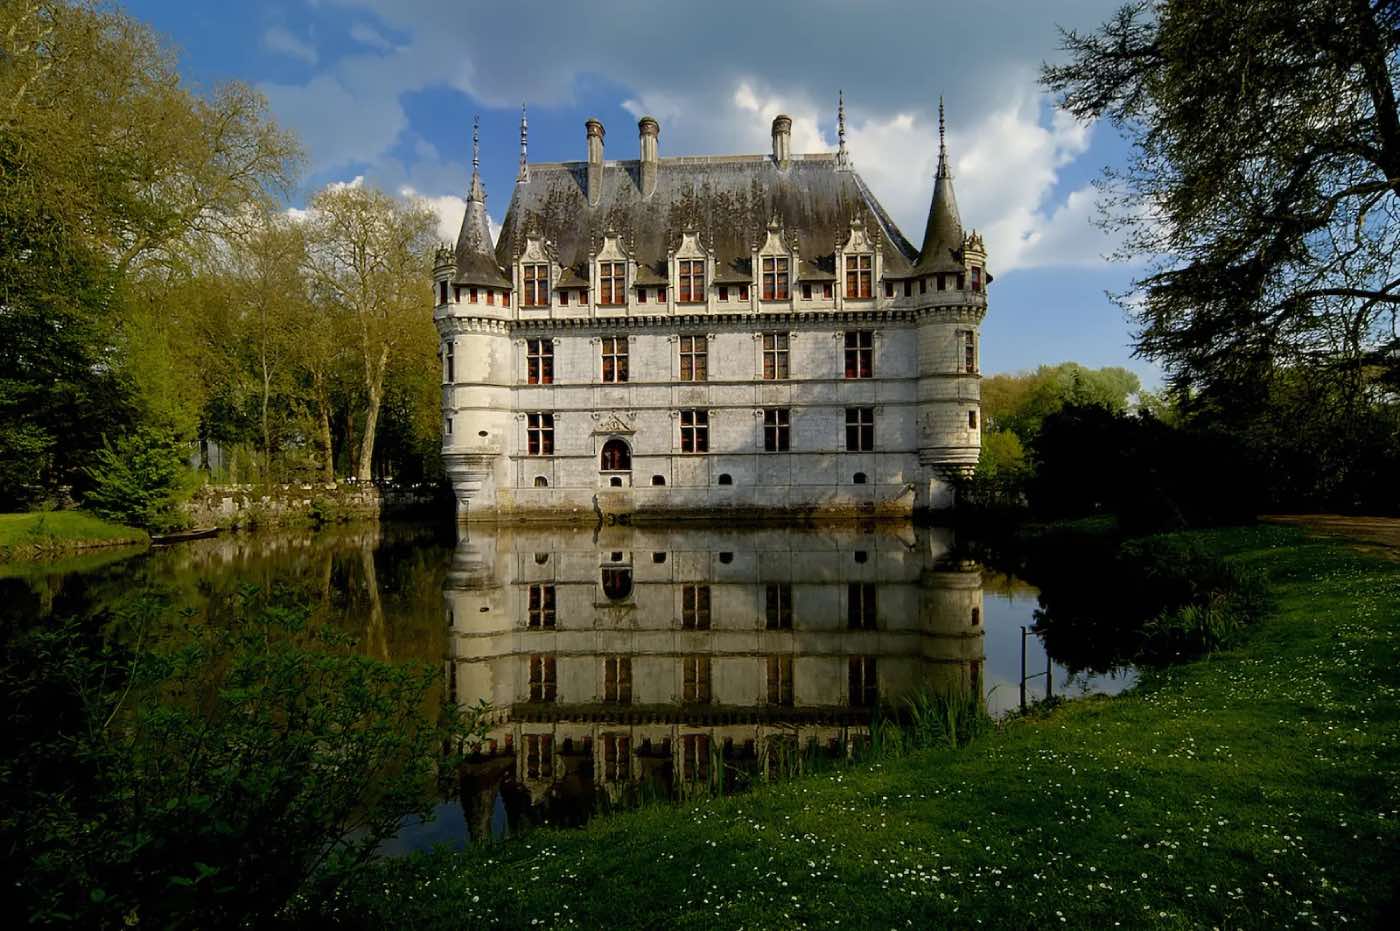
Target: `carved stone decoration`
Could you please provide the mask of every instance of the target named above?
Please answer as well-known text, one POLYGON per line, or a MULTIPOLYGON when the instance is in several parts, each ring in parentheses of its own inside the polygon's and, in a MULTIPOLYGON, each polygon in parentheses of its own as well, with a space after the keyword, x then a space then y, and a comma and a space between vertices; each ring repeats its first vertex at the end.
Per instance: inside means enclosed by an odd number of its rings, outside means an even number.
POLYGON ((613 413, 599 422, 592 432, 596 435, 601 434, 612 434, 631 435, 636 431, 624 422, 617 414, 613 413))

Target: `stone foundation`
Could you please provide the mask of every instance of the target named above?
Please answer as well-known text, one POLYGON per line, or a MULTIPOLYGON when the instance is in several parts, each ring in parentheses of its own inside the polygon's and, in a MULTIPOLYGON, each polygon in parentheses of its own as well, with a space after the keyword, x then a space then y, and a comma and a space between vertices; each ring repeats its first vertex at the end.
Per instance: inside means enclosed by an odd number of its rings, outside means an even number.
POLYGON ((333 483, 306 483, 273 485, 208 485, 198 489, 184 507, 193 527, 242 527, 371 520, 395 517, 432 516, 436 513, 450 513, 451 503, 437 486, 383 487, 372 484, 333 483))

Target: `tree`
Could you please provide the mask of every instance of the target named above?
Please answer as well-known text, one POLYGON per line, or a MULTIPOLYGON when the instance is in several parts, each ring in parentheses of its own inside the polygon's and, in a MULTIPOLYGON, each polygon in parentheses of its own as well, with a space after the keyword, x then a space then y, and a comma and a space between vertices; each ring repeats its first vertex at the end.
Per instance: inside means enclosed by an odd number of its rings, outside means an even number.
POLYGON ((384 193, 358 184, 330 186, 314 196, 310 204, 312 215, 308 232, 311 246, 309 267, 317 301, 329 312, 341 314, 352 328, 365 395, 363 420, 355 468, 358 480, 371 479, 378 423, 385 394, 385 380, 393 357, 425 333, 426 283, 430 275, 430 256, 436 220, 426 208, 400 201, 384 193))
POLYGON ((1086 121, 1107 116, 1136 146, 1128 169, 1105 178, 1111 222, 1126 231, 1126 252, 1149 261, 1130 298, 1139 324, 1137 351, 1164 362, 1176 386, 1203 385, 1227 392, 1271 376, 1280 365, 1301 366, 1341 385, 1352 409, 1365 403, 1369 381, 1400 366, 1396 313, 1400 308, 1400 202, 1400 119, 1395 90, 1396 51, 1400 46, 1400 4, 1390 0, 1260 0, 1242 5, 1231 0, 1134 0, 1095 33, 1063 32, 1067 63, 1043 68, 1043 81, 1066 111, 1086 121))
POLYGON ((1088 369, 1074 362, 1066 362, 1054 366, 1044 365, 1029 373, 999 374, 984 379, 982 385, 983 412, 988 430, 994 432, 1008 431, 1016 434, 1022 445, 1030 444, 1044 419, 1069 404, 1099 405, 1118 412, 1126 411, 1130 399, 1140 391, 1140 381, 1134 373, 1120 367, 1088 369))

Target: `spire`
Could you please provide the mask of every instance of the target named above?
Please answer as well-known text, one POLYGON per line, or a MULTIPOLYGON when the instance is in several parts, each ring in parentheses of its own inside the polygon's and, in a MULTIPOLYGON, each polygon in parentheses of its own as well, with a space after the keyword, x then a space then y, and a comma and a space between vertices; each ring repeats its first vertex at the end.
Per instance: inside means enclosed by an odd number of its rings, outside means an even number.
POLYGON ((838 167, 850 167, 849 155, 846 146, 846 135, 843 91, 838 90, 838 149, 836 160, 838 167))
POLYGON ((472 137, 472 174, 468 197, 468 201, 481 201, 484 205, 485 193, 480 178, 479 116, 474 117, 472 137))
POLYGON ((960 271, 963 265, 957 255, 962 249, 964 238, 955 196, 946 143, 946 130, 943 101, 940 95, 939 106, 939 153, 934 186, 921 252, 915 268, 916 275, 942 271, 960 271))
POLYGON ((528 128, 525 105, 522 101, 520 128, 520 155, 519 170, 517 178, 518 183, 529 181, 529 175, 527 157, 527 136, 528 128))
POLYGON ((473 122, 472 147, 472 172, 466 207, 455 250, 457 283, 493 287, 509 287, 509 281, 505 278, 496 262, 486 206, 486 193, 480 177, 479 115, 473 122))

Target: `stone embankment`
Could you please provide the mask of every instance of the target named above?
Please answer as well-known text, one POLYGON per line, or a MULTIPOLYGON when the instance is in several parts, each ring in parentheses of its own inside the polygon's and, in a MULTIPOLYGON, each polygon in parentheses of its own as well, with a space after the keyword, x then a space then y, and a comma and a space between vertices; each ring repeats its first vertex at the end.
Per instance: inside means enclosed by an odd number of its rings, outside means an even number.
POLYGON ((452 514, 450 501, 444 504, 438 488, 432 485, 398 486, 381 486, 370 483, 298 483, 275 485, 208 485, 197 490, 185 506, 191 525, 197 527, 247 527, 329 523, 431 515, 439 505, 452 514))

